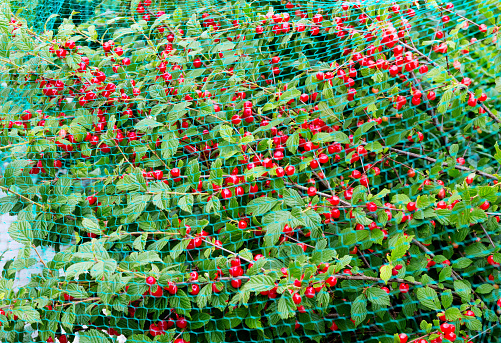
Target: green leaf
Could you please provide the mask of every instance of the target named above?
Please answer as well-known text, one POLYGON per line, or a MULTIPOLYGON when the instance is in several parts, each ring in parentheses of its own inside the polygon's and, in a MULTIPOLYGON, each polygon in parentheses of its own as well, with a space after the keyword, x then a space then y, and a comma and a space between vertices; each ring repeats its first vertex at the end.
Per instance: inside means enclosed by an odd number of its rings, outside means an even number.
POLYGON ((59 195, 68 195, 66 194, 70 191, 72 184, 72 179, 68 177, 64 176, 58 179, 54 188, 54 194, 59 195))
POLYGON ((208 284, 203 287, 200 290, 199 294, 197 295, 196 302, 199 308, 203 308, 205 307, 213 292, 212 288, 212 284, 208 284))
POLYGON ((75 309, 75 305, 72 305, 67 307, 65 312, 64 313, 61 318, 61 325, 66 329, 69 331, 73 331, 73 326, 76 320, 75 309))
POLYGON ((455 281, 454 282, 454 289, 463 300, 469 301, 471 293, 472 292, 471 285, 464 280, 457 280, 455 281))
MULTIPOLYGON (((500 150, 499 146, 497 141, 494 146, 496 151, 496 152, 493 157, 495 158, 497 162, 501 164, 501 148, 500 150)), ((500 80, 501 82, 501 77, 500 80)))
POLYGON ((323 143, 332 142, 343 143, 348 143, 350 142, 349 137, 345 134, 341 132, 337 131, 335 131, 330 133, 320 132, 314 135, 312 139, 313 144, 314 143, 323 143))
POLYGON ((100 235, 101 233, 102 235, 102 231, 97 221, 98 220, 93 220, 88 218, 84 218, 82 221, 82 225, 81 228, 88 232, 100 235))
POLYGON ((275 287, 275 281, 271 276, 265 275, 254 275, 247 281, 242 289, 242 291, 250 291, 258 293, 256 292, 266 291, 271 289, 275 287))
POLYGON ((190 239, 184 239, 180 242, 170 250, 170 256, 174 259, 176 259, 180 254, 184 252, 188 245, 190 241, 190 239))
POLYGON ((429 287, 425 287, 423 288, 419 288, 416 293, 418 299, 421 305, 428 308, 432 310, 439 310, 441 309, 441 305, 436 291, 433 289, 429 287))
POLYGON ((178 205, 182 210, 187 212, 192 213, 193 204, 194 202, 194 198, 192 194, 189 194, 184 196, 179 199, 178 205))
POLYGON ((355 132, 354 136, 353 137, 353 142, 357 142, 361 136, 363 134, 367 132, 373 127, 377 124, 376 123, 375 121, 369 121, 371 122, 366 122, 359 127, 355 132))
POLYGON ((261 197, 254 199, 248 203, 246 210, 246 214, 250 215, 251 214, 254 216, 261 216, 269 212, 278 202, 278 200, 274 198, 266 197, 261 197))
POLYGON ((442 305, 445 309, 449 308, 452 304, 453 300, 452 292, 451 290, 447 290, 441 293, 441 301, 442 305))
POLYGON ((446 266, 440 271, 439 278, 439 282, 443 282, 450 278, 451 278, 452 272, 452 267, 450 266, 446 266))
POLYGON ((213 183, 217 185, 222 185, 223 181, 223 172, 221 168, 222 164, 222 160, 219 158, 212 163, 210 173, 209 183, 213 183))
POLYGON ((393 269, 391 265, 387 264, 388 265, 383 265, 380 269, 380 278, 385 281, 386 284, 388 281, 392 276, 392 269, 393 269))
POLYGON ((456 269, 462 269, 466 268, 471 265, 472 261, 473 260, 463 257, 461 257, 453 262, 452 266, 456 269))
POLYGON ((283 190, 283 200, 286 205, 290 207, 301 207, 305 205, 305 203, 301 196, 296 189, 288 188, 283 190))
POLYGON ((140 131, 147 132, 157 127, 162 126, 162 124, 158 122, 153 119, 147 118, 144 119, 140 121, 135 125, 135 129, 140 131))
POLYGON ((91 330, 81 331, 79 334, 79 343, 107 343, 111 342, 109 335, 95 329, 89 329, 91 330))
POLYGON ((286 319, 290 317, 295 315, 296 307, 289 292, 284 292, 279 301, 278 302, 278 314, 282 319, 286 319))
POLYGON ((355 322, 355 326, 357 326, 362 323, 365 319, 368 313, 367 308, 367 300, 365 295, 361 293, 353 302, 351 308, 351 317, 355 322))
POLYGON ((454 321, 461 318, 462 316, 459 309, 454 307, 447 309, 445 312, 446 319, 449 321, 454 321))
POLYGON ((490 284, 483 284, 476 288, 476 293, 483 294, 487 294, 494 290, 494 287, 490 284))
POLYGON ((161 150, 163 158, 168 161, 176 154, 179 144, 179 140, 173 132, 169 132, 165 134, 164 134, 162 138, 161 150))
POLYGON ((422 195, 420 196, 419 196, 416 202, 417 208, 421 209, 425 209, 426 207, 430 206, 432 202, 431 201, 427 195, 422 195))
POLYGON ((93 261, 84 261, 86 262, 81 262, 75 263, 69 266, 66 271, 65 276, 67 280, 69 280, 79 276, 81 274, 87 271, 93 266, 95 262, 93 261))
POLYGON ((299 133, 295 132, 295 133, 289 136, 286 142, 286 146, 290 152, 294 153, 295 154, 299 146, 299 133))
POLYGON ((438 112, 442 114, 446 113, 448 109, 453 95, 453 90, 451 89, 447 89, 443 94, 437 108, 438 112))
POLYGON ((18 197, 15 195, 10 195, 12 196, 7 196, 0 198, 0 215, 2 215, 11 211, 18 201, 18 197))
POLYGON ((385 291, 380 288, 375 287, 371 287, 366 290, 366 295, 368 300, 372 303, 379 305, 386 306, 390 306, 390 303, 389 294, 385 291))
POLYGON ((31 225, 28 221, 23 220, 17 221, 11 224, 8 230, 9 236, 17 242, 23 244, 30 244, 33 239, 33 233, 31 225))
POLYGON ((472 317, 463 318, 466 323, 466 326, 469 330, 478 331, 482 330, 482 323, 479 319, 472 317))
POLYGON ((233 130, 230 126, 226 125, 221 125, 220 129, 219 130, 221 137, 226 141, 230 143, 235 143, 235 138, 233 138, 233 130))
POLYGON ((21 320, 26 322, 29 323, 41 322, 40 316, 39 312, 32 307, 30 306, 20 306, 12 309, 12 314, 16 316, 21 320))
POLYGON ((407 136, 408 132, 408 130, 397 130, 392 133, 393 134, 388 135, 385 141, 385 145, 388 147, 396 144, 400 142, 407 136))
POLYGON ((381 144, 380 143, 376 141, 373 141, 365 145, 365 149, 369 151, 378 152, 383 148, 381 144))
POLYGON ((449 149, 449 154, 454 157, 455 156, 456 156, 459 150, 459 145, 457 144, 453 144, 449 149))
POLYGON ((188 165, 188 174, 187 176, 188 180, 193 186, 195 189, 197 186, 201 176, 200 167, 199 163, 197 159, 193 159, 188 165))

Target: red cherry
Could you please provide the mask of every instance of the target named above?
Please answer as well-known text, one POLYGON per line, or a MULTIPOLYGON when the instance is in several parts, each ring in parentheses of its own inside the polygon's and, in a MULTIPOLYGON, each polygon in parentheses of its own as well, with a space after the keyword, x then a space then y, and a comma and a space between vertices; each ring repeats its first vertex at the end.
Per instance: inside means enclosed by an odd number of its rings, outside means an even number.
POLYGON ((444 323, 440 325, 440 330, 445 334, 450 332, 454 332, 455 330, 455 326, 451 324, 447 323, 444 323))
POLYGON ((334 206, 338 205, 340 203, 340 199, 339 197, 334 195, 333 197, 332 195, 332 197, 328 199, 329 203, 334 206))
POLYGON ((223 199, 227 199, 231 198, 232 194, 231 190, 226 188, 221 191, 221 196, 222 194, 223 199))
POLYGON ((325 281, 330 287, 334 287, 337 283, 337 281, 338 281, 336 277, 332 276, 328 277, 325 281))
POLYGON ((152 172, 154 179, 159 180, 163 179, 163 171, 159 170, 155 171, 152 172))
POLYGON ((235 279, 231 280, 231 286, 238 289, 239 288, 241 287, 242 283, 242 279, 235 279))
POLYGON ((480 207, 482 210, 486 210, 490 207, 490 203, 487 201, 486 201, 480 205, 480 207))
POLYGON ((308 195, 312 197, 316 195, 317 193, 317 191, 315 187, 311 186, 312 187, 309 187, 307 191, 308 195))
POLYGON ((154 277, 150 276, 146 278, 146 282, 148 285, 152 285, 156 283, 156 279, 154 277))
POLYGON ((409 285, 404 283, 402 283, 399 285, 399 289, 401 293, 408 293, 409 291, 409 285))
POLYGON ((330 330, 333 331, 337 331, 338 329, 338 327, 336 323, 334 321, 330 327, 330 330))
POLYGON ((86 198, 89 204, 90 205, 94 205, 96 203, 97 199, 95 196, 90 196, 86 198))
POLYGON ((311 299, 312 298, 315 296, 315 289, 312 287, 308 287, 307 289, 306 287, 305 295, 306 297, 311 299))
POLYGON ((220 289, 217 288, 217 284, 215 283, 212 284, 212 289, 214 293, 220 293, 222 290, 222 288, 220 289))
POLYGON ((186 319, 182 317, 180 317, 176 322, 176 326, 181 329, 183 329, 187 327, 188 323, 186 319))
POLYGON ((296 305, 301 303, 302 299, 300 295, 298 293, 294 293, 292 297, 293 301, 296 305))
POLYGON ((295 171, 295 167, 293 166, 287 166, 285 169, 285 171, 286 175, 290 176, 294 175, 295 171))
POLYGON ((168 285, 167 289, 170 294, 173 295, 177 293, 178 289, 177 285, 175 283, 171 282, 169 282, 168 285))
POLYGON ((415 211, 417 207, 415 202, 409 202, 406 206, 408 211, 415 211))
POLYGON ((374 212, 377 211, 378 207, 377 206, 374 202, 370 202, 366 204, 367 208, 370 212, 374 212))
POLYGON ((475 313, 473 311, 469 310, 465 312, 464 315, 467 316, 471 317, 475 317, 475 313))
POLYGON ((451 341, 449 342, 453 342, 455 341, 457 337, 455 333, 453 332, 447 332, 449 333, 445 333, 444 336, 445 339, 451 341))
POLYGON ((202 66, 202 62, 200 58, 196 58, 193 62, 193 66, 196 68, 200 68, 202 66))
POLYGON ((154 297, 160 297, 164 294, 163 293, 162 287, 161 287, 157 285, 156 288, 156 290, 152 290, 152 289, 150 286, 149 293, 150 295, 154 297))
POLYGON ((493 255, 489 255, 487 259, 487 262, 491 265, 495 266, 499 266, 501 264, 494 261, 494 257, 493 255))
POLYGON ((197 295, 199 293, 200 289, 199 285, 197 284, 191 284, 189 287, 190 291, 188 292, 192 295, 197 295))
POLYGON ((408 337, 406 334, 402 333, 398 335, 400 342, 401 343, 407 343, 408 337))

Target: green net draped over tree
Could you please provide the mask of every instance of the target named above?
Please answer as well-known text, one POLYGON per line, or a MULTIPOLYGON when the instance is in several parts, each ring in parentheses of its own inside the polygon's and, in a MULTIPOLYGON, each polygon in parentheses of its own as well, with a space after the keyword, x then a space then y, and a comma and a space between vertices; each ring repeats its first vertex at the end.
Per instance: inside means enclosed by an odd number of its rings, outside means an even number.
POLYGON ((501 41, 501 5, 494 0, 448 3, 431 0, 401 1, 286 1, 162 0, 0 1, 0 151, 6 164, 0 178, 0 214, 11 221, 2 228, 21 249, 4 260, 0 283, 0 342, 165 342, 281 342, 468 343, 501 341, 500 175, 501 41), (30 271, 28 281, 19 277, 30 271))

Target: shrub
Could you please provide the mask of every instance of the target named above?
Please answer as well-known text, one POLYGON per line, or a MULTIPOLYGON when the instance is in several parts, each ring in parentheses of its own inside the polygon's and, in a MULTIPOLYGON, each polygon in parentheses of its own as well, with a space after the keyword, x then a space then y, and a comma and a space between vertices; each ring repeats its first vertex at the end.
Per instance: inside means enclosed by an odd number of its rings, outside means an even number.
POLYGON ((274 9, 241 2, 215 4, 206 8, 182 6, 165 13, 160 3, 132 1, 125 14, 104 23, 99 16, 77 26, 65 17, 57 31, 36 32, 3 1, 0 22, 3 66, 2 149, 12 159, 0 180, 1 212, 18 216, 9 229, 10 238, 25 245, 16 259, 6 263, 0 283, 2 342, 17 342, 40 341, 72 341, 78 332, 81 342, 108 342, 123 334, 130 342, 317 341, 411 342, 472 341, 486 331, 499 336, 497 301, 499 297, 499 199, 498 174, 501 153, 496 142, 499 136, 499 48, 496 8, 483 4, 467 19, 452 5, 426 1, 390 4, 344 3, 274 4, 274 9), (14 282, 16 272, 38 263, 42 262, 44 270, 19 287, 14 282), (43 261, 38 251, 48 245, 58 251, 52 261, 43 261), (22 102, 7 101, 16 91, 24 97, 22 102))

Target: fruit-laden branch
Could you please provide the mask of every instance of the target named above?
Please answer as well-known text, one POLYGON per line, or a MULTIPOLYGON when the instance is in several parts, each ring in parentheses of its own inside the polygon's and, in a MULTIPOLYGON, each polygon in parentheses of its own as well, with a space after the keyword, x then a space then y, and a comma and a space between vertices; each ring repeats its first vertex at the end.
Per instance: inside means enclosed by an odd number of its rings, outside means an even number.
MULTIPOLYGON (((428 161, 432 163, 437 163, 438 161, 437 160, 427 156, 421 155, 414 153, 401 150, 395 148, 389 147, 389 150, 395 152, 400 155, 405 155, 409 157, 412 157, 428 161)), ((494 180, 499 180, 497 179, 499 178, 494 175, 489 174, 476 169, 472 169, 459 165, 454 165, 455 168, 459 170, 466 171, 480 175, 481 175, 494 180)), ((447 167, 449 166, 446 162, 442 162, 441 165, 447 167)))
MULTIPOLYGON (((439 67, 439 64, 434 61, 430 58, 418 50, 407 44, 399 40, 399 43, 406 48, 415 52, 426 60, 435 67, 439 67)), ((501 119, 500 119, 491 112, 483 103, 479 103, 480 107, 482 108, 488 113, 489 117, 498 123, 501 123, 501 119)), ((471 91, 468 88, 467 91, 470 96, 474 96, 475 94, 471 91)), ((450 73, 451 72, 447 71, 448 74, 453 77, 450 73)))

